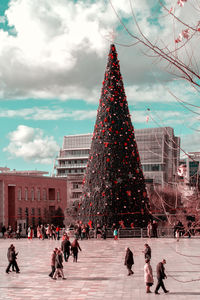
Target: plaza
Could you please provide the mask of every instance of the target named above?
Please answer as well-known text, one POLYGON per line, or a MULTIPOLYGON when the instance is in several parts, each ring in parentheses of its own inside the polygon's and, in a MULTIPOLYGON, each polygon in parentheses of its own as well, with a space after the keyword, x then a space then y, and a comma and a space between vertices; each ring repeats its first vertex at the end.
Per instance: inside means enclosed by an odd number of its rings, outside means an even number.
POLYGON ((97 299, 109 300, 113 299, 117 300, 163 299, 200 299, 200 289, 199 285, 200 277, 199 260, 200 254, 199 250, 200 246, 200 240, 197 238, 187 239, 189 238, 181 239, 178 243, 176 239, 162 238, 155 239, 137 238, 124 239, 126 238, 115 241, 113 239, 101 240, 92 239, 79 241, 83 252, 79 252, 78 263, 73 263, 72 257, 69 258, 69 262, 64 262, 64 272, 66 280, 59 279, 55 281, 48 276, 50 272, 50 259, 52 251, 55 247, 60 247, 61 241, 49 240, 41 240, 35 239, 31 240, 23 239, 18 240, 12 239, 0 239, 0 299, 18 300, 22 299, 37 300, 93 300, 97 299), (145 294, 144 274, 143 270, 144 266, 144 256, 142 252, 144 248, 144 243, 148 243, 152 249, 152 258, 151 263, 154 275, 154 284, 152 288, 152 294, 145 294), (165 286, 171 292, 165 295, 160 288, 160 296, 153 293, 157 282, 156 275, 156 264, 164 258, 167 260, 165 267, 168 278, 165 281, 165 286), (14 272, 6 273, 5 270, 8 264, 7 257, 7 248, 13 243, 16 248, 16 252, 19 252, 17 261, 20 269, 20 275, 14 272), (133 267, 134 274, 131 276, 127 276, 127 270, 124 264, 125 250, 128 246, 133 251, 135 263, 133 267))

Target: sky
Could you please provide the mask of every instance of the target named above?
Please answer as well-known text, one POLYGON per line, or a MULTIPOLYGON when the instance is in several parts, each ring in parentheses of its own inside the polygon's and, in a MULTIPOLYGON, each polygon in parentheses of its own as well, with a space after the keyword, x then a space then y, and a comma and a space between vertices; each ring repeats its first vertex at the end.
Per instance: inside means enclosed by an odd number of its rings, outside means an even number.
MULTIPOLYGON (((133 42, 131 38, 123 28, 115 12, 117 12, 132 33, 136 34, 137 30, 128 0, 112 0, 113 8, 109 0, 103 0, 0 0, 0 166, 18 170, 38 170, 52 173, 55 159, 62 145, 64 135, 71 135, 93 132, 100 95, 112 37, 114 32, 116 46, 129 107, 135 129, 163 126, 174 127, 175 135, 181 137, 181 147, 186 151, 200 151, 199 131, 200 129, 198 116, 179 104, 171 93, 184 101, 197 105, 199 97, 198 91, 184 81, 175 78, 161 61, 152 57, 149 52, 140 45, 129 47, 124 46, 133 42), (150 109, 150 119, 146 122, 149 113, 146 109, 150 109)), ((165 11, 153 0, 134 0, 133 7, 138 23, 144 34, 154 41, 158 39, 166 45, 171 44, 172 36, 176 35, 173 25, 165 11)), ((191 1, 185 2, 185 7, 176 6, 176 14, 183 15, 188 21, 190 17, 191 1)), ((192 51, 192 56, 199 55, 199 51, 194 47, 192 51)), ((174 1, 166 0, 166 6, 170 8, 174 1)))

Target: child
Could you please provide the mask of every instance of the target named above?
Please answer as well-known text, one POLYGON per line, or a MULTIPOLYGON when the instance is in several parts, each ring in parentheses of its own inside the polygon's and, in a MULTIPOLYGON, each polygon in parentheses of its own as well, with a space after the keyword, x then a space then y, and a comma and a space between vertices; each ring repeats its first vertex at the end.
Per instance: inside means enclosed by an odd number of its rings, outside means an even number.
POLYGON ((118 240, 118 232, 117 228, 115 228, 113 233, 114 237, 114 240, 118 240))

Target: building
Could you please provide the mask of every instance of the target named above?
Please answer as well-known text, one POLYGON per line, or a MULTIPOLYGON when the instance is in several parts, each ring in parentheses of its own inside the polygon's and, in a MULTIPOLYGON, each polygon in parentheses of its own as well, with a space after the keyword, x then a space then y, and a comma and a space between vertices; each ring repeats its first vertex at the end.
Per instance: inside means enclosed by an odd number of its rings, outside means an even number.
POLYGON ((37 226, 40 223, 46 223, 52 221, 57 210, 61 209, 63 213, 67 205, 67 182, 66 178, 59 178, 35 175, 21 175, 5 171, 0 174, 0 226, 5 225, 6 227, 10 225, 15 229, 17 224, 21 224, 24 229, 29 225, 37 226))
POLYGON ((191 186, 195 187, 200 185, 199 178, 200 180, 200 152, 189 152, 187 157, 186 158, 186 180, 191 186))
MULTIPOLYGON (((159 184, 163 186, 167 184, 172 184, 176 182, 177 172, 179 163, 180 151, 180 138, 174 136, 174 130, 170 127, 164 127, 160 128, 151 128, 135 130, 135 135, 146 182, 148 183, 159 184)), ((82 180, 87 164, 92 138, 93 134, 83 134, 79 135, 64 136, 63 146, 58 157, 56 158, 57 162, 55 167, 56 171, 56 177, 68 177, 68 202, 80 199, 82 188, 82 180)))
POLYGON ((177 172, 179 164, 180 154, 180 138, 175 136, 173 128, 169 127, 161 127, 157 128, 153 128, 141 129, 135 130, 135 135, 139 151, 144 174, 146 180, 153 180, 153 184, 159 184, 163 186, 167 184, 174 184, 177 180, 177 172))

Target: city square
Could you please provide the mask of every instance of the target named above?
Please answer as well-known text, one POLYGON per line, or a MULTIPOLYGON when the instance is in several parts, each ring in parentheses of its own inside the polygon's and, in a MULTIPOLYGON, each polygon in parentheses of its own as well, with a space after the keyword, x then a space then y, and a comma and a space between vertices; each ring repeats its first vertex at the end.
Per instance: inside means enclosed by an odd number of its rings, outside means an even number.
POLYGON ((18 240, 12 239, 0 239, 0 272, 1 276, 0 287, 0 299, 11 300, 30 299, 28 300, 37 299, 61 300, 68 299, 73 300, 118 299, 116 300, 141 299, 200 299, 199 280, 200 280, 199 259, 199 246, 200 240, 197 238, 183 238, 178 242, 172 238, 160 238, 156 239, 138 238, 126 238, 115 241, 112 238, 104 240, 91 239, 79 241, 82 251, 79 253, 78 262, 74 264, 71 255, 68 262, 64 262, 64 273, 66 280, 59 279, 55 281, 51 279, 48 275, 51 269, 50 264, 50 259, 52 251, 55 247, 60 247, 61 241, 53 240, 39 240, 35 238, 34 240, 22 239, 18 240), (152 257, 151 264, 153 269, 154 281, 151 294, 146 294, 145 290, 144 275, 144 254, 142 253, 145 243, 149 244, 152 250, 152 257), (160 295, 155 295, 154 290, 157 282, 156 275, 156 266, 164 257, 167 261, 165 268, 168 278, 164 281, 166 288, 170 291, 167 295, 160 289, 160 295), (7 250, 11 243, 15 244, 16 252, 19 252, 17 261, 20 269, 20 275, 14 272, 6 273, 5 271, 8 264, 7 257, 7 250), (133 251, 135 264, 133 266, 134 275, 127 277, 127 270, 124 264, 125 253, 128 246, 133 251))

